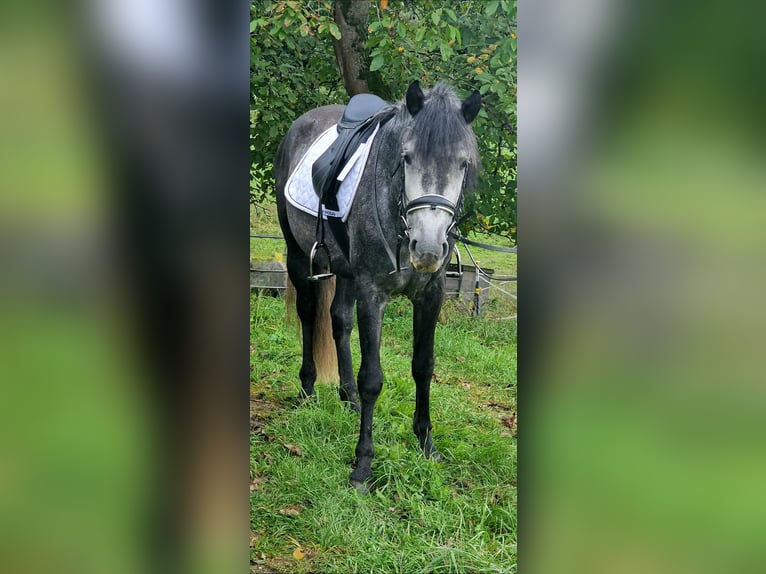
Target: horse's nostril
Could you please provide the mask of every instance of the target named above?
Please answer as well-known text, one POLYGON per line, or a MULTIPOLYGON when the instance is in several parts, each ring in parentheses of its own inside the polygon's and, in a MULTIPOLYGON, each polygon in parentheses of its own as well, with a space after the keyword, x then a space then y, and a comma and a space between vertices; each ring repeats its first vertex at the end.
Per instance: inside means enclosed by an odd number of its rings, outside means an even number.
POLYGON ((416 239, 412 239, 414 240, 411 240, 409 248, 411 252, 414 252, 418 241, 416 239))
POLYGON ((443 242, 442 247, 442 258, 446 257, 448 253, 449 247, 448 243, 447 242, 443 242))

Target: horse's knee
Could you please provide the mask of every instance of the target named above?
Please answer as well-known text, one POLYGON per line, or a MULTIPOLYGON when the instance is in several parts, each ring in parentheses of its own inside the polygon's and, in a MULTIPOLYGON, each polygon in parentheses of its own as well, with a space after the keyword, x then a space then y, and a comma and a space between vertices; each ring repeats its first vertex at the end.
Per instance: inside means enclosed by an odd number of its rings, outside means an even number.
POLYGON ((363 401, 376 401, 382 389, 383 379, 381 370, 361 367, 358 379, 358 386, 359 394, 363 401))
POLYGON ((349 336, 352 330, 352 323, 345 315, 341 314, 332 313, 331 317, 332 321, 332 330, 333 338, 337 341, 349 336))

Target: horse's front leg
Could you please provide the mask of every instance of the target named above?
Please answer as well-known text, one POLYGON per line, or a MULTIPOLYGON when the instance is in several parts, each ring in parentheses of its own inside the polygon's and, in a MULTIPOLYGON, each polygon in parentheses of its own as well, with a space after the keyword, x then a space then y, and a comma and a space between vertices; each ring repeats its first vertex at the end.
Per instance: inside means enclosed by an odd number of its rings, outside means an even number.
POLYGON ((371 464, 374 453, 372 430, 374 406, 382 388, 383 377, 380 362, 380 347, 382 323, 382 317, 387 304, 387 297, 365 284, 357 284, 357 312, 361 353, 361 362, 358 378, 358 389, 361 402, 361 421, 359 438, 355 452, 356 458, 356 466, 350 477, 350 483, 361 491, 366 490, 366 483, 371 476, 371 464))
POLYGON ((416 385, 416 403, 413 421, 413 430, 419 441, 420 446, 426 458, 440 459, 440 455, 433 446, 432 437, 432 426, 430 418, 430 386, 434 369, 434 337, 436 324, 443 299, 444 287, 443 280, 434 279, 426 288, 419 298, 413 300, 413 354, 411 372, 416 385))

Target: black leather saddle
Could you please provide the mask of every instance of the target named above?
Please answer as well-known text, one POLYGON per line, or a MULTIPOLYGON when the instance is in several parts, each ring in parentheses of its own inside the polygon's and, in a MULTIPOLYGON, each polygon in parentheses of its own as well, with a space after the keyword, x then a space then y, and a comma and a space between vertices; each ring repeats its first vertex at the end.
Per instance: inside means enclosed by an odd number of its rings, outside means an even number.
POLYGON ((354 153, 360 144, 364 143, 375 128, 376 123, 374 119, 376 112, 388 104, 383 99, 373 94, 366 93, 355 95, 350 99, 341 119, 337 125, 338 137, 333 143, 314 163, 312 167, 312 180, 314 189, 320 199, 321 203, 333 210, 338 210, 336 195, 341 182, 337 181, 337 177, 349 159, 354 153))

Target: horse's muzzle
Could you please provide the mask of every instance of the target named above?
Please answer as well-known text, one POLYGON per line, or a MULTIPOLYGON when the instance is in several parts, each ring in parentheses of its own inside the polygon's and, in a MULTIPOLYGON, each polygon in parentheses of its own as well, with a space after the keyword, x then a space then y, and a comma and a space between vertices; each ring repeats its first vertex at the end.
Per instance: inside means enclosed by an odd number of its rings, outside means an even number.
POLYGON ((425 273, 433 273, 440 269, 449 251, 449 244, 444 240, 441 245, 434 243, 428 243, 412 239, 409 246, 410 261, 415 270, 425 273))

